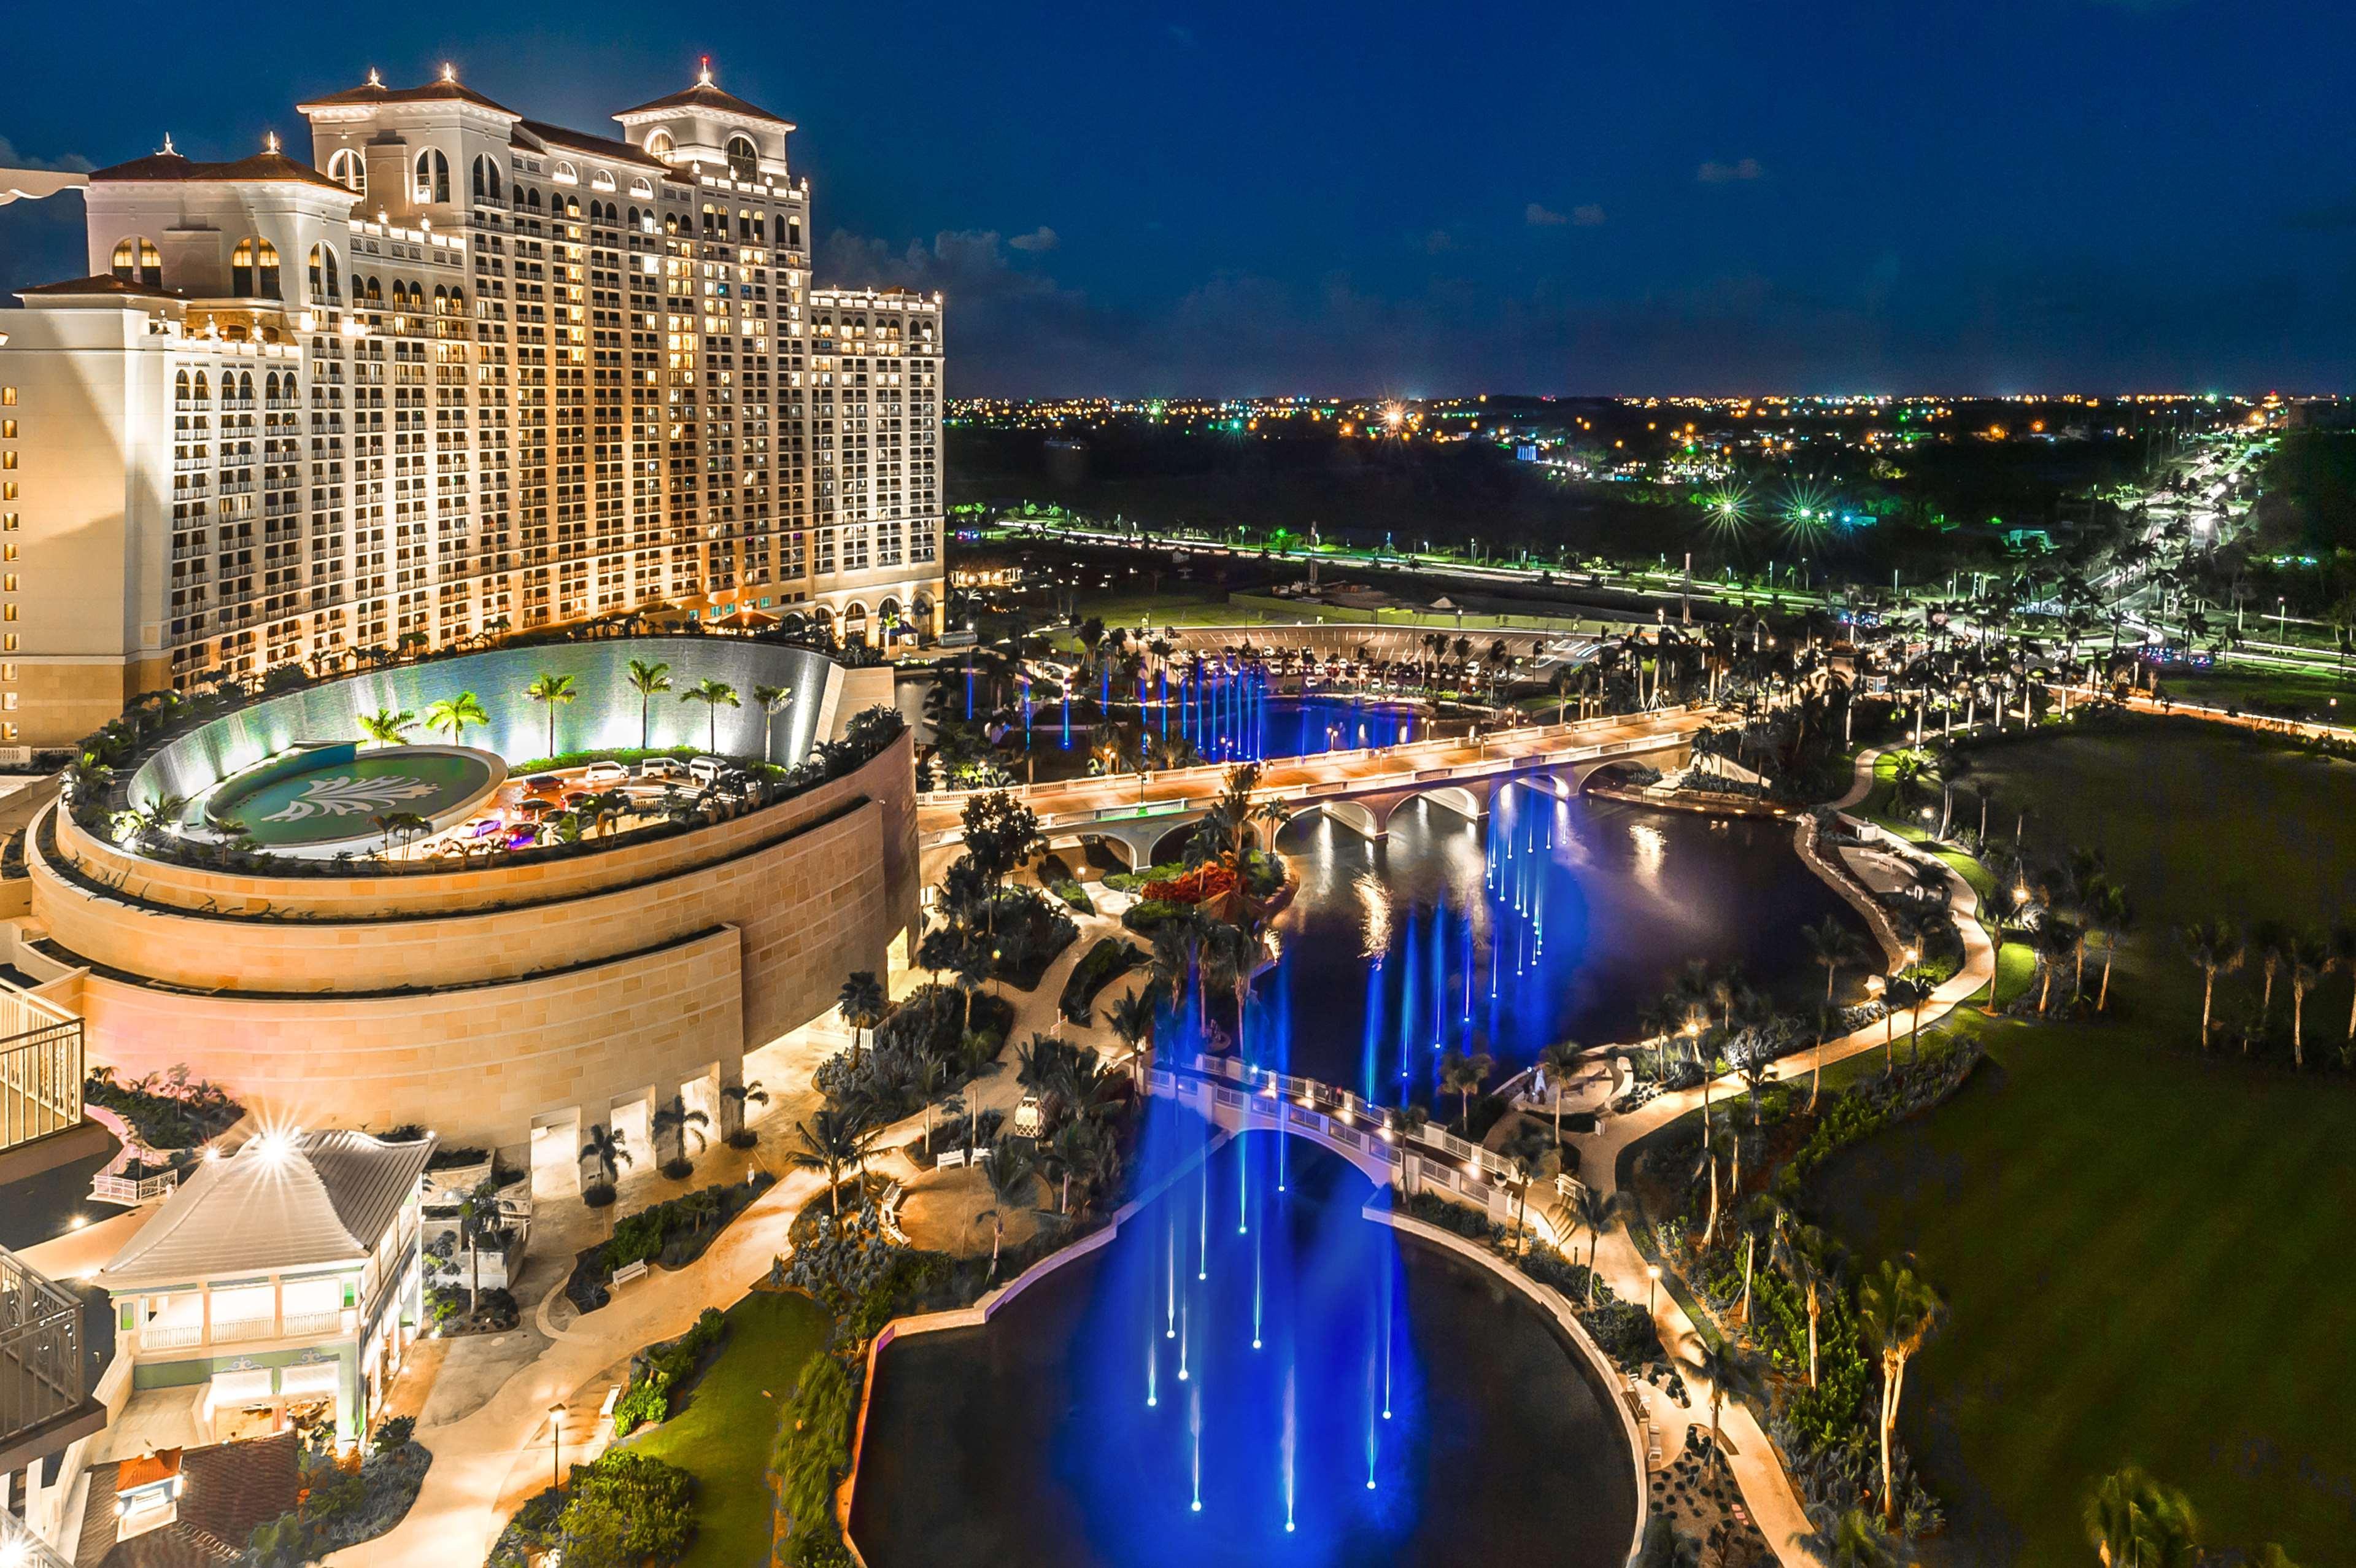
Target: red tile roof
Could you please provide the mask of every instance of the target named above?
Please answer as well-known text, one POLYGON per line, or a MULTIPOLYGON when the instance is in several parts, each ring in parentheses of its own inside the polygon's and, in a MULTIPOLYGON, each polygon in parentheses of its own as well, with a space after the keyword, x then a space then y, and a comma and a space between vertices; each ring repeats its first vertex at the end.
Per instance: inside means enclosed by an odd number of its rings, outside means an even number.
POLYGON ((91 184, 190 181, 283 181, 305 183, 352 195, 346 188, 316 169, 278 152, 264 152, 230 162, 203 162, 191 160, 175 152, 159 153, 93 171, 89 177, 91 184))

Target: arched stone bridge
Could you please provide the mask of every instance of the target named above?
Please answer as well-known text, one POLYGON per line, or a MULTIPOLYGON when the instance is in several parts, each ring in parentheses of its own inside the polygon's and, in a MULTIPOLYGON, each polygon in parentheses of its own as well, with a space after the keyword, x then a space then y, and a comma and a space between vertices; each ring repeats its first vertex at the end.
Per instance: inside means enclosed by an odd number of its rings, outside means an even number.
MULTIPOLYGON (((1692 736, 1722 718, 1714 708, 1675 707, 1644 714, 1513 729, 1484 737, 1440 739, 1387 748, 1344 751, 1266 762, 1254 800, 1280 800, 1299 811, 1318 811, 1372 841, 1382 841, 1397 811, 1419 799, 1476 821, 1486 818, 1496 789, 1527 774, 1550 774, 1576 792, 1597 769, 1633 759, 1668 772, 1689 760, 1692 736)), ((1098 839, 1117 849, 1133 867, 1152 864, 1157 844, 1206 815, 1222 792, 1228 766, 1214 765, 1140 776, 1123 775, 1018 787, 1012 791, 1032 808, 1051 847, 1098 839)), ((970 791, 936 791, 919 800, 919 832, 930 875, 962 834, 960 814, 970 791)))

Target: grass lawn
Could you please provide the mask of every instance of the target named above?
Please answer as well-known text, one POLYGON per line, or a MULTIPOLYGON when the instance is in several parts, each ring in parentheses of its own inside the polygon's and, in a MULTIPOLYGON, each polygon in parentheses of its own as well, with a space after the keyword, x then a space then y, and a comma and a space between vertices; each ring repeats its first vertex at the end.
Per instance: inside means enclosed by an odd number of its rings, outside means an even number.
POLYGON ((2247 708, 2254 703, 2295 705, 2307 717, 2356 721, 2356 668, 2342 673, 2327 666, 2302 671, 2244 664, 2231 664, 2207 670, 2172 668, 2161 673, 2161 690, 2178 701, 2211 706, 2247 708))
MULTIPOLYGON (((1948 1332, 1912 1365, 1902 1426, 1953 1525, 1929 1559, 1938 1564, 2085 1562, 2080 1504, 2095 1478, 2130 1459, 2191 1493, 2211 1546, 2278 1541, 2304 1563, 2338 1561, 2356 1531, 2356 1373, 2346 1352, 2356 1320, 2356 1163, 2347 1157, 2356 1079, 2334 1068, 2294 1075, 2286 1060, 2197 1053, 2198 977, 2174 948, 2172 927, 2201 916, 2317 922, 2356 910, 2356 768, 2270 751, 2227 732, 2178 723, 2040 741, 1983 755, 1968 779, 2028 807, 2032 853, 2099 846, 2137 909, 2113 984, 2111 1017, 2103 1024, 1960 1019, 1987 1043, 1990 1061, 1954 1101, 1831 1161, 1811 1185, 1811 1204, 1869 1260, 1911 1251, 1954 1308, 1948 1332)), ((2329 1057, 2347 1027, 2350 979, 2334 975, 2309 997, 2310 1059, 2329 1057)), ((2006 949, 2007 988, 2028 982, 2027 949, 2006 949)), ((1879 1068, 1878 1053, 1826 1072, 1829 1083, 1879 1068)), ((2220 981, 2221 1004, 2254 986, 2248 973, 2220 981)))
POLYGON ((755 1292, 729 1311, 730 1330, 717 1359, 693 1388, 685 1404, 669 1420, 631 1439, 629 1445, 689 1471, 696 1477, 698 1528, 681 1568, 751 1568, 768 1561, 773 1509, 766 1472, 780 1415, 804 1366, 824 1343, 828 1324, 826 1314, 806 1296, 755 1292))

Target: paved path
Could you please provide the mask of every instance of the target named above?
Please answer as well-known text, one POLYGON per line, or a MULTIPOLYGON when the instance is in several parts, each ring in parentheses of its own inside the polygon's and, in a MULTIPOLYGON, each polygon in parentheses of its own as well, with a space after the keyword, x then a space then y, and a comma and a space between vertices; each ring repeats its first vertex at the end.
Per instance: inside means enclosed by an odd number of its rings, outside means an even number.
MULTIPOLYGON (((643 1346, 683 1333, 706 1306, 732 1306, 787 1250, 792 1220, 822 1189, 816 1174, 793 1171, 726 1227, 701 1258, 677 1272, 657 1268, 592 1315, 573 1316, 562 1292, 569 1266, 529 1310, 545 1344, 537 1356, 508 1376, 493 1394, 455 1420, 420 1428, 415 1436, 435 1457, 416 1502, 399 1526, 383 1537, 334 1554, 330 1561, 352 1568, 477 1568, 516 1505, 541 1487, 554 1458, 549 1407, 564 1404, 565 1464, 594 1451, 583 1441, 601 1439, 594 1413, 619 1364, 643 1346)), ((968 1090, 969 1102, 1011 1113, 1023 1091, 1013 1079, 1014 1046, 1035 1031, 1056 1027, 1056 1002, 1066 976, 1097 937, 1117 929, 1117 921, 1083 917, 1083 933, 1030 993, 1003 988, 1017 1012, 998 1070, 968 1090)), ((906 1180, 922 1180, 895 1151, 873 1165, 906 1180)), ((887 1129, 886 1139, 897 1144, 923 1124, 918 1115, 887 1129)), ((1065 1036, 1101 1044, 1102 1026, 1083 1031, 1064 1026, 1065 1036)), ((1098 1013, 1119 989, 1119 982, 1099 999, 1098 1013)), ((396 1397, 411 1397, 403 1379, 396 1397)), ((966 1173, 939 1173, 954 1182, 966 1173)))
MULTIPOLYGON (((1767 1437, 1748 1407, 1730 1400, 1722 1409, 1721 1423, 1728 1457, 1747 1507, 1783 1563, 1796 1568, 1820 1562, 1804 1542, 1810 1533, 1801 1500, 1767 1437)), ((1660 1095, 1625 1114, 1608 1118, 1596 1133, 1577 1140, 1581 1167, 1603 1192, 1615 1191, 1620 1155, 1634 1144, 1703 1106, 1704 1090, 1696 1089, 1660 1095)), ((1965 943, 1965 961, 1955 975, 1937 988, 1921 1014, 1925 1026, 1947 1015, 1987 985, 1995 966, 1995 952, 1976 918, 1977 901, 1970 886, 1949 867, 1949 900, 1965 943)), ((1622 1223, 1602 1239, 1598 1250, 1597 1270, 1622 1299, 1635 1302, 1654 1294, 1646 1265, 1622 1223)), ((1707 1430, 1708 1387, 1688 1366, 1681 1370, 1692 1399, 1691 1411, 1680 1410, 1656 1390, 1645 1389, 1664 1437, 1665 1460, 1674 1461, 1684 1429, 1694 1423, 1707 1430)), ((1693 1322, 1666 1289, 1657 1292, 1654 1320, 1673 1359, 1684 1360, 1700 1346, 1693 1322)), ((1877 1024, 1826 1044, 1821 1058, 1826 1065, 1885 1047, 1884 1028, 1877 1024)), ((1845 810, 1864 800, 1871 790, 1876 750, 1860 754, 1851 788, 1836 804, 1845 810)), ((1816 1053, 1800 1051, 1773 1063, 1776 1080, 1806 1077, 1815 1066, 1816 1053)), ((1708 1087, 1712 1103, 1728 1101, 1743 1091, 1730 1074, 1708 1087)))

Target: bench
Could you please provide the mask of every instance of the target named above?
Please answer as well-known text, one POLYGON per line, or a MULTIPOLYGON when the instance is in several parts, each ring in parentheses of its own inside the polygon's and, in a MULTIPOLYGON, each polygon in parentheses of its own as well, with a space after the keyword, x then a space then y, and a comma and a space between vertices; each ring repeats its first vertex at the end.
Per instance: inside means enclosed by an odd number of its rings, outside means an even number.
POLYGON ((609 1289, 616 1290, 645 1276, 648 1271, 647 1261, 639 1260, 626 1264, 615 1270, 608 1282, 609 1289))
POLYGON ((898 1222, 899 1210, 906 1195, 904 1187, 897 1180, 889 1184, 878 1207, 878 1219, 884 1234, 894 1242, 904 1245, 908 1241, 898 1222))
POLYGON ((610 1419, 623 1391, 623 1386, 619 1384, 610 1385, 600 1404, 598 1414, 601 1419, 610 1419))
POLYGON ((944 1151, 937 1157, 937 1167, 943 1169, 964 1167, 968 1162, 968 1151, 960 1147, 944 1151))

